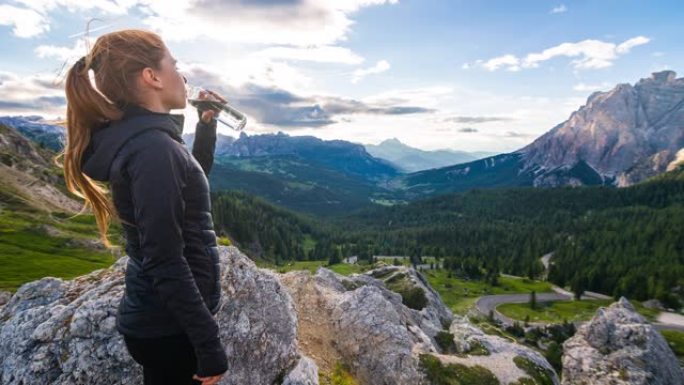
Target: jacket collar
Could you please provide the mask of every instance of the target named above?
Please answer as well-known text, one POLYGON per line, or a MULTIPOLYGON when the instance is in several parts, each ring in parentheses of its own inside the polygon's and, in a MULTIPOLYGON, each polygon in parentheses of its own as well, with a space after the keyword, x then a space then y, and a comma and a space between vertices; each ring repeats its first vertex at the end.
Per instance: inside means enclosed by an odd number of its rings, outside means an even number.
POLYGON ((179 114, 163 113, 152 111, 137 104, 130 103, 123 108, 123 113, 122 120, 147 115, 147 116, 164 117, 171 119, 172 123, 169 127, 173 130, 167 130, 170 134, 174 134, 178 137, 182 137, 184 122, 184 114, 179 114))
POLYGON ((113 121, 101 128, 93 131, 90 142, 82 157, 82 172, 92 179, 100 181, 108 181, 111 164, 118 152, 128 140, 140 133, 149 129, 158 129, 164 131, 181 144, 185 144, 182 138, 184 115, 179 114, 162 113, 151 111, 139 105, 131 104, 123 108, 123 114, 120 120, 113 121))

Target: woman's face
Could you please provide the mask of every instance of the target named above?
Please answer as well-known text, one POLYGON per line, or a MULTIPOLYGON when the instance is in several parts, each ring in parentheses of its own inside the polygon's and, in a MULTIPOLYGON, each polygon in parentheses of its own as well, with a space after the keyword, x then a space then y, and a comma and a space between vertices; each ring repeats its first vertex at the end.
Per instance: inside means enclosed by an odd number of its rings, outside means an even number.
POLYGON ((186 82, 184 77, 178 70, 176 65, 177 63, 176 59, 172 56, 168 49, 165 48, 165 54, 161 62, 161 70, 159 74, 160 79, 163 86, 161 96, 163 105, 170 109, 184 109, 187 103, 186 96, 186 82))

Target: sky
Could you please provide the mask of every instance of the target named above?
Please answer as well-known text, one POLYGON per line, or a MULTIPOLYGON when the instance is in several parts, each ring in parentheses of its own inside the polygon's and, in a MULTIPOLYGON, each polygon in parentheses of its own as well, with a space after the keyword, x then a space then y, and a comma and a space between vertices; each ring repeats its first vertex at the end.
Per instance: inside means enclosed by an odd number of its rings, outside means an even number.
MULTIPOLYGON (((411 146, 427 150, 444 149, 500 153, 518 150, 566 119, 595 91, 608 91, 621 82, 633 84, 657 71, 674 70, 681 77, 684 54, 683 36, 684 4, 679 0, 596 0, 574 1, 517 0, 175 0, 1 0, 0 9, 0 115, 40 115, 49 120, 65 116, 64 78, 68 69, 103 34, 130 28, 144 29, 159 33, 190 83, 217 91, 248 116, 247 135, 282 132, 292 135, 312 135, 326 140, 339 139, 366 144, 376 144, 393 137, 411 146)), ((190 108, 171 112, 186 114, 184 133, 193 132, 198 115, 190 108)), ((237 136, 236 132, 219 123, 220 134, 237 136)))

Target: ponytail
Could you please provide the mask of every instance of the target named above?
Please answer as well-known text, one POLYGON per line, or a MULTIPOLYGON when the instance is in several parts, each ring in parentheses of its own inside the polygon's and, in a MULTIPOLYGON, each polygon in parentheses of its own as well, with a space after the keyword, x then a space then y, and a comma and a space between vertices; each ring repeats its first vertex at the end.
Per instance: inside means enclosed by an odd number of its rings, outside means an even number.
POLYGON ((101 240, 106 248, 110 249, 114 248, 107 236, 112 218, 128 223, 118 216, 106 186, 84 174, 81 167, 83 155, 90 142, 93 132, 106 126, 109 122, 121 119, 123 106, 135 101, 135 91, 134 76, 129 76, 147 67, 158 67, 164 53, 164 46, 160 36, 149 31, 130 29, 110 33, 99 37, 89 54, 78 60, 69 70, 66 78, 65 91, 67 101, 66 122, 66 141, 64 149, 53 159, 54 163, 63 169, 67 189, 76 196, 85 200, 83 207, 75 216, 83 214, 90 207, 95 217, 101 240), (65 159, 63 164, 59 162, 59 158, 65 159), (91 72, 94 78, 91 82, 91 72))

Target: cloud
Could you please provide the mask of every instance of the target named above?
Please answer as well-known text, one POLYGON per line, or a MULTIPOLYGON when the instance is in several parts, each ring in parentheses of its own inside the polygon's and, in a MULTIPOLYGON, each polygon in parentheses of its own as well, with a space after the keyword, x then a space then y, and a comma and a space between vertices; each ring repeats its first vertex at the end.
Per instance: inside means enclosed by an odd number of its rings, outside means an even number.
POLYGON ((236 107, 255 119, 260 124, 277 126, 282 128, 295 127, 310 127, 314 128, 331 125, 339 122, 351 115, 379 115, 390 116, 432 113, 437 110, 417 105, 403 103, 403 100, 395 100, 391 103, 382 99, 376 102, 371 102, 345 98, 334 95, 302 95, 283 88, 275 84, 268 85, 251 82, 242 83, 238 85, 231 84, 223 79, 216 73, 197 65, 189 68, 188 78, 194 79, 195 84, 211 84, 213 89, 223 95, 236 107))
POLYGON ((52 58, 62 62, 67 62, 71 64, 88 53, 88 46, 94 44, 96 39, 92 37, 87 38, 82 36, 81 38, 77 39, 72 47, 68 47, 52 45, 40 45, 33 50, 37 57, 42 58, 52 58))
POLYGON ((552 9, 550 12, 552 14, 563 13, 567 12, 568 9, 567 8, 564 4, 560 4, 552 9))
POLYGON ((347 48, 336 46, 304 47, 270 47, 253 53, 252 56, 260 58, 293 60, 302 61, 309 61, 327 63, 360 64, 365 60, 354 52, 347 48))
POLYGON ((357 83, 366 76, 372 74, 376 74, 381 73, 386 71, 390 68, 390 64, 385 60, 380 60, 372 67, 364 69, 359 69, 353 72, 353 76, 351 80, 352 83, 357 83))
POLYGON ((481 67, 491 71, 502 69, 509 71, 518 71, 522 69, 537 68, 542 63, 557 57, 567 57, 576 58, 569 63, 576 69, 598 69, 610 67, 617 58, 630 52, 632 48, 649 43, 649 38, 642 36, 638 36, 627 40, 620 44, 616 44, 597 40, 589 39, 574 43, 568 42, 546 49, 541 52, 529 53, 523 58, 508 54, 487 60, 478 60, 472 64, 466 63, 461 67, 465 69, 476 67, 481 67))
POLYGON ((591 92, 601 90, 608 88, 611 88, 611 84, 607 82, 603 82, 600 84, 590 84, 580 83, 574 86, 573 90, 577 91, 586 92, 591 92))
POLYGON ((75 13, 98 11, 106 14, 117 15, 122 15, 126 14, 128 9, 133 6, 136 2, 135 0, 118 0, 114 1, 102 0, 89 1, 71 0, 15 0, 16 6, 4 4, 0 5, 0 25, 6 25, 13 26, 13 34, 18 37, 23 38, 30 38, 37 37, 50 30, 50 26, 52 13, 56 10, 66 10, 70 12, 75 13))
POLYGON ((0 7, 0 25, 12 26, 14 35, 21 38, 28 38, 40 35, 49 30, 49 25, 46 16, 34 10, 25 8, 21 8, 9 5, 3 4, 0 7))
POLYGON ((44 74, 28 76, 22 76, 9 72, 0 72, 0 113, 8 115, 30 111, 43 114, 55 116, 63 116, 66 105, 66 101, 63 90, 63 86, 58 79, 51 75, 44 74))
POLYGON ((444 122, 461 123, 468 123, 472 124, 492 122, 509 121, 513 119, 506 117, 499 117, 477 116, 454 116, 448 117, 443 119, 444 122))
POLYGON ((143 6, 143 12, 149 14, 143 21, 146 25, 159 32, 167 39, 175 41, 185 41, 204 36, 220 41, 243 44, 276 44, 302 47, 307 46, 326 46, 345 39, 353 22, 349 16, 363 7, 386 4, 395 4, 399 0, 357 0, 335 1, 313 0, 257 1, 248 2, 237 0, 207 0, 200 2, 188 2, 177 0, 154 0, 143 6))
POLYGON ((535 135, 527 134, 515 131, 507 131, 504 135, 504 136, 514 138, 525 138, 534 136, 535 135))
POLYGON ((466 127, 458 129, 458 132, 469 133, 473 133, 478 132, 478 130, 474 128, 466 127))

